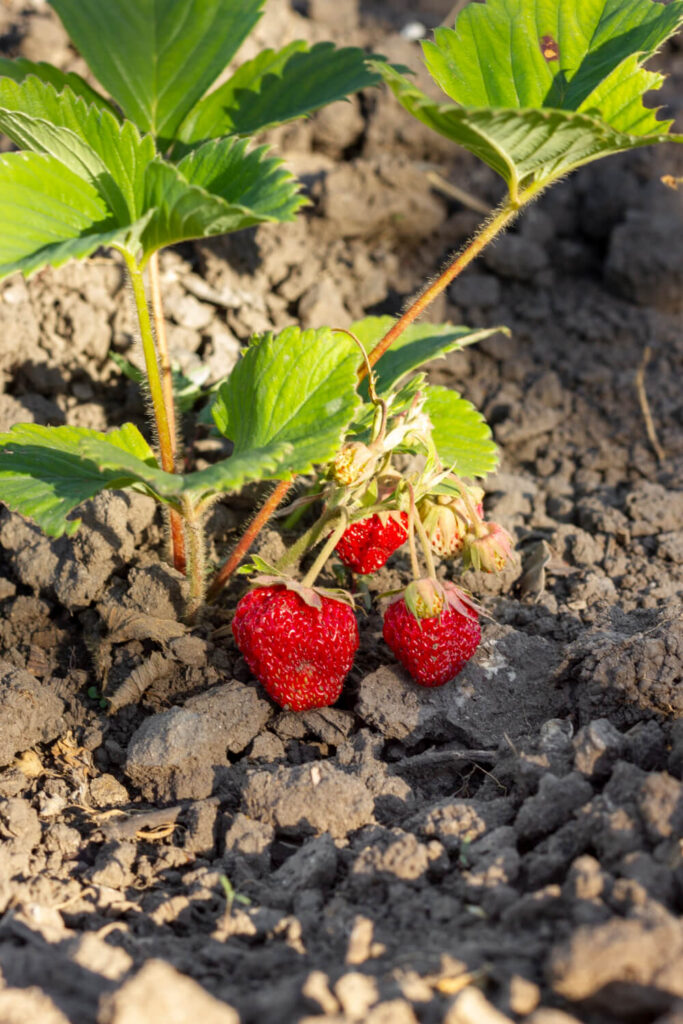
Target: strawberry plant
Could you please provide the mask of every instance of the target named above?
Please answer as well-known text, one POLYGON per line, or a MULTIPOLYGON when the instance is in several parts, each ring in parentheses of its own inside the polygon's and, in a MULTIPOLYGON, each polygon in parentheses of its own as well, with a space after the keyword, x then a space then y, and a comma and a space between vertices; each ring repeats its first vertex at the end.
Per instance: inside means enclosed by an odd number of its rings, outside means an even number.
POLYGON ((0 157, 0 274, 29 273, 110 246, 122 254, 132 282, 154 416, 158 454, 132 423, 105 434, 81 428, 18 425, 0 439, 0 499, 55 537, 78 529, 72 511, 104 488, 135 487, 168 508, 174 563, 190 577, 190 617, 205 599, 203 521, 212 502, 256 479, 278 484, 207 591, 213 601, 297 476, 308 475, 310 491, 292 504, 292 512, 316 505, 321 511, 274 568, 254 557, 255 585, 239 602, 232 632, 252 671, 281 705, 301 709, 336 701, 358 645, 357 624, 346 592, 316 588, 316 578, 333 551, 356 574, 379 570, 393 551, 408 542, 413 580, 386 608, 384 639, 421 685, 442 685, 460 670, 479 644, 478 606, 460 587, 437 579, 434 555, 496 573, 513 557, 511 537, 498 525, 484 521, 481 490, 473 482, 496 467, 496 450, 483 417, 457 392, 428 384, 421 365, 493 332, 414 322, 433 299, 540 193, 584 163, 644 145, 683 140, 642 99, 663 80, 643 65, 683 21, 683 0, 664 5, 650 0, 497 0, 470 4, 423 49, 428 69, 448 99, 436 102, 418 90, 400 69, 354 50, 298 44, 261 54, 212 92, 205 93, 257 20, 265 0, 204 0, 199 15, 192 0, 111 0, 51 0, 109 98, 47 64, 0 61, 0 127, 24 151, 0 157), (157 253, 170 243, 293 218, 303 201, 291 176, 264 148, 249 148, 249 136, 315 109, 382 78, 408 112, 485 161, 505 181, 507 196, 469 244, 396 320, 368 317, 346 330, 329 327, 304 331, 295 326, 255 337, 210 401, 215 428, 234 444, 232 456, 198 472, 180 473, 175 433, 173 380, 163 340, 157 253), (293 578, 297 563, 319 548, 301 583, 293 578), (156 336, 152 331, 144 273, 147 269, 156 336), (190 62, 196 70, 190 81, 182 69, 190 62))

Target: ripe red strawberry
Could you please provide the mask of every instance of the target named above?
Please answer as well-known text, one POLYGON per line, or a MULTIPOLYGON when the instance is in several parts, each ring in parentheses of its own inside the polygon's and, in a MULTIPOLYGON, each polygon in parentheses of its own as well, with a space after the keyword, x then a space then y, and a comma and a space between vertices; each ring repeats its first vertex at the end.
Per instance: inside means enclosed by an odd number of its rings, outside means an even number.
POLYGON ((399 599, 390 604, 385 613, 383 635, 386 642, 396 657, 418 684, 431 687, 442 685, 456 676, 475 652, 481 637, 478 615, 464 594, 452 584, 439 585, 434 581, 422 580, 410 585, 399 599))
POLYGON ((353 571, 360 574, 372 573, 383 566, 391 554, 399 548, 406 541, 408 534, 408 516, 406 512, 376 514, 352 524, 345 531, 335 549, 342 562, 353 571))
POLYGON ((359 643, 358 627, 353 609, 344 602, 308 590, 296 591, 279 584, 253 589, 239 601, 232 624, 235 640, 249 667, 273 699, 284 708, 298 711, 331 705, 339 698, 344 680, 352 665, 359 643))

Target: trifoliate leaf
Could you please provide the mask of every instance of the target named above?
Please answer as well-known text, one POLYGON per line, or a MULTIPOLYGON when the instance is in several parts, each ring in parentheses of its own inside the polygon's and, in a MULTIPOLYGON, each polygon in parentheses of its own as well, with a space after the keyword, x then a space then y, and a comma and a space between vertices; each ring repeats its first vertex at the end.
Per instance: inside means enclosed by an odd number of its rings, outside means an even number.
POLYGON ((683 0, 665 5, 646 0, 542 0, 487 0, 486 4, 470 3, 460 12, 454 28, 437 28, 433 41, 423 43, 427 68, 452 102, 434 102, 389 65, 375 65, 403 106, 419 120, 471 151, 505 179, 514 202, 526 188, 530 195, 577 167, 609 154, 666 141, 683 142, 683 136, 670 134, 671 121, 658 120, 656 111, 643 106, 644 93, 662 86, 662 76, 644 69, 643 64, 683 22, 683 0))
MULTIPOLYGON (((447 96, 463 107, 520 109, 541 108, 573 111, 597 106, 590 102, 591 93, 626 60, 636 54, 642 65, 683 22, 683 3, 677 0, 667 6, 646 0, 487 0, 486 5, 468 4, 459 14, 454 28, 436 28, 433 41, 424 41, 423 48, 427 68, 447 96)), ((653 86, 646 72, 643 84, 631 82, 628 88, 639 95, 653 86)))

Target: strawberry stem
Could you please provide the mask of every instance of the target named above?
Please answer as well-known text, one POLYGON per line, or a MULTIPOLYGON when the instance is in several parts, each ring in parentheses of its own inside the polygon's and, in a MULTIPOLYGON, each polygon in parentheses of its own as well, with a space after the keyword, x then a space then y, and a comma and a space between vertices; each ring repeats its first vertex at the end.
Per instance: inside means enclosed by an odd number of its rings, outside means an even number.
POLYGON ((188 543, 188 571, 190 590, 186 610, 186 619, 191 623, 194 619, 204 600, 205 568, 205 540, 203 524, 203 517, 199 508, 195 506, 189 497, 183 495, 183 514, 186 526, 186 531, 188 543))
MULTIPOLYGON (((423 290, 368 355, 368 363, 373 366, 410 324, 414 322, 434 299, 477 257, 484 247, 488 244, 516 218, 525 200, 508 198, 484 223, 464 249, 457 254, 435 281, 423 290)), ((362 381, 368 372, 364 362, 359 369, 359 377, 362 381)))
POLYGON ((312 587, 317 577, 323 568, 327 560, 335 549, 347 527, 348 521, 348 516, 345 509, 340 509, 340 521, 336 528, 326 542, 321 551, 306 574, 302 582, 302 587, 312 587))
POLYGON ((385 436, 387 417, 387 403, 378 396, 376 389, 376 376, 373 371, 365 348, 360 340, 354 333, 347 329, 335 328, 333 333, 345 334, 354 341, 361 351, 363 358, 363 374, 358 373, 361 381, 365 375, 368 379, 368 390, 370 399, 380 413, 379 423, 376 418, 373 427, 373 435, 370 447, 381 444, 385 436))
POLYGON ((278 483, 274 490, 258 512, 227 560, 214 577, 208 589, 206 597, 209 603, 213 602, 247 553, 257 536, 284 499, 293 482, 292 480, 283 480, 278 483))
POLYGON ((336 513, 331 513, 327 509, 308 530, 303 533, 276 564, 277 570, 283 570, 299 561, 308 550, 316 545, 320 539, 324 528, 336 520, 336 513))
MULTIPOLYGON (((169 406, 161 377, 142 270, 132 255, 123 252, 132 285, 147 375, 147 379, 153 410, 162 468, 169 473, 175 472, 175 441, 171 426, 173 403, 172 391, 169 406)), ((181 571, 185 570, 185 542, 182 518, 175 510, 171 510, 169 520, 173 561, 175 567, 181 571)))
POLYGON ((418 535, 430 578, 436 580, 436 572, 430 544, 424 526, 416 508, 414 489, 412 484, 407 483, 410 496, 410 506, 409 519, 411 550, 411 559, 415 579, 420 578, 419 565, 415 548, 414 533, 416 529, 418 535))
POLYGON ((454 474, 450 475, 460 489, 460 495, 465 505, 472 525, 474 530, 475 536, 479 537, 483 535, 486 531, 482 524, 481 518, 478 513, 469 493, 468 488, 460 478, 454 474))
POLYGON ((414 579, 419 579, 421 574, 420 571, 415 542, 415 523, 417 515, 414 498, 414 493, 412 487, 410 487, 410 503, 408 515, 408 535, 409 551, 412 571, 414 579))
POLYGON ((427 566, 428 574, 430 578, 436 580, 436 571, 430 544, 423 524, 419 516, 416 516, 416 523, 417 531, 427 566))
MULTIPOLYGON (((161 374, 161 383, 169 426, 169 430, 172 448, 173 471, 178 472, 177 447, 177 430, 171 365, 168 348, 159 271, 159 253, 157 249, 149 258, 148 267, 149 286, 155 337, 161 374)), ((173 566, 181 573, 186 574, 186 545, 182 515, 175 510, 169 509, 169 523, 172 541, 173 566)))

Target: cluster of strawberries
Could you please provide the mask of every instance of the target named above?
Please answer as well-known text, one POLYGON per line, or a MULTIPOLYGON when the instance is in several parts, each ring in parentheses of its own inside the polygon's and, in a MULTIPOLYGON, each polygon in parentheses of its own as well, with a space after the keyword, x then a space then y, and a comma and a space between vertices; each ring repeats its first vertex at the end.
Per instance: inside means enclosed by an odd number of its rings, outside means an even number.
MULTIPOLYGON (((415 579, 402 591, 391 596, 384 613, 383 638, 393 653, 420 686, 439 686, 454 678, 475 652, 481 637, 477 604, 467 593, 452 583, 437 581, 432 554, 449 559, 460 556, 465 565, 488 572, 500 571, 511 557, 511 538, 501 526, 483 521, 482 488, 469 486, 447 473, 433 474, 417 488, 391 469, 389 458, 378 468, 377 453, 356 441, 343 448, 334 463, 326 515, 339 526, 328 541, 343 564, 354 573, 366 575, 378 571, 395 551, 408 541, 415 579), (428 569, 427 577, 419 574, 415 540, 417 534, 428 569), (354 520, 347 526, 350 512, 354 520)), ((330 705, 337 701, 359 645, 358 625, 349 594, 312 587, 311 573, 300 583, 287 576, 265 576, 239 601, 232 625, 234 638, 252 671, 278 705, 295 711, 330 705)))

